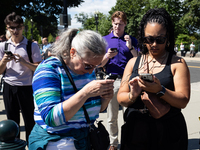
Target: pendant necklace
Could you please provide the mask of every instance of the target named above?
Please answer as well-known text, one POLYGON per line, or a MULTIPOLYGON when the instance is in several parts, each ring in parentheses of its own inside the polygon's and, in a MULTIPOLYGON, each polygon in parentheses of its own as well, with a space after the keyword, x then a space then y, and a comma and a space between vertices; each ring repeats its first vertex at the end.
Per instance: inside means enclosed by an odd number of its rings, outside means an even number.
POLYGON ((152 59, 149 63, 152 61, 153 65, 152 66, 149 70, 150 73, 150 70, 153 75, 153 72, 154 68, 158 68, 162 66, 163 63, 167 57, 166 58, 167 54, 166 52, 161 58, 162 59, 163 57, 163 59, 159 66, 155 66, 155 63, 158 62, 158 63, 160 62, 154 59, 156 58, 152 58, 152 59))

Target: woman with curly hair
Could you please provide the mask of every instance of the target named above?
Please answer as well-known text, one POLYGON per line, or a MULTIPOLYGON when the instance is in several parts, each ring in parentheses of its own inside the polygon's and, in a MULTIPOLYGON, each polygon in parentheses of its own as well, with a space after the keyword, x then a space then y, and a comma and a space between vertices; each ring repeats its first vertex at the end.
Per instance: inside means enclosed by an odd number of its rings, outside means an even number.
POLYGON ((122 126, 121 149, 122 150, 187 150, 188 142, 186 122, 181 112, 181 109, 185 108, 189 101, 190 97, 190 77, 189 70, 185 61, 181 58, 175 55, 174 48, 174 25, 168 12, 162 8, 155 8, 149 10, 142 18, 139 28, 139 36, 138 40, 141 53, 137 58, 132 58, 127 64, 123 76, 120 88, 117 97, 119 103, 123 106, 128 107, 124 115, 124 119, 126 123, 122 126), (148 73, 153 76, 146 76, 142 79, 140 76, 141 73, 148 73), (144 93, 147 93, 150 99, 144 98, 144 93), (153 101, 152 97, 160 98, 153 101), (157 115, 154 114, 155 110, 159 112, 157 115), (156 106, 158 102, 161 107, 156 106), (153 80, 150 82, 146 80, 146 79, 153 80), (166 108, 162 110, 159 108, 166 108))

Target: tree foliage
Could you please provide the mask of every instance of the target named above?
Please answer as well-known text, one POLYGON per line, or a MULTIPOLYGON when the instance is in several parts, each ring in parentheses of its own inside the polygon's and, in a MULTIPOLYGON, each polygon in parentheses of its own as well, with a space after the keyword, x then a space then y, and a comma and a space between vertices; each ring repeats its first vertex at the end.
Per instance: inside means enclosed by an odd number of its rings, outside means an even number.
MULTIPOLYGON (((157 7, 158 8, 165 8, 169 13, 170 14, 175 27, 175 38, 177 38, 178 37, 177 41, 179 45, 179 40, 178 34, 189 35, 191 39, 187 42, 191 42, 192 38, 193 40, 195 39, 191 37, 199 38, 197 31, 199 31, 200 17, 200 1, 198 0, 133 0, 117 0, 116 4, 115 6, 111 8, 108 15, 101 14, 98 25, 99 31, 102 35, 104 35, 108 34, 108 30, 112 27, 111 22, 111 15, 116 11, 123 11, 126 13, 128 21, 125 30, 127 33, 137 38, 138 32, 138 28, 141 20, 143 16, 149 9, 157 7)), ((83 29, 90 29, 95 30, 94 25, 95 27, 95 20, 93 16, 86 14, 82 13, 82 14, 77 15, 77 21, 82 23, 83 27, 83 29)))
POLYGON ((104 13, 98 12, 98 18, 97 23, 95 19, 95 14, 92 14, 92 12, 89 16, 89 14, 85 14, 83 11, 82 13, 76 14, 75 17, 76 18, 78 22, 82 23, 82 28, 85 29, 95 30, 97 29, 99 33, 103 36, 108 34, 108 30, 110 29, 112 25, 111 26, 110 16, 106 15, 102 14, 104 13), (97 25, 99 26, 96 26, 97 25))
MULTIPOLYGON (((62 13, 63 9, 63 0, 14 0, 1 0, 0 3, 1 16, 0 21, 0 34, 4 34, 5 32, 5 27, 4 20, 6 16, 10 13, 14 11, 15 12, 19 15, 27 19, 32 19, 35 25, 35 26, 40 33, 41 36, 41 32, 40 28, 42 25, 43 29, 43 36, 48 36, 50 32, 54 37, 56 35, 57 31, 57 24, 58 26, 57 19, 59 14, 62 13)), ((82 0, 67 0, 67 6, 70 7, 77 7, 83 2, 85 2, 82 0)))
POLYGON ((183 2, 183 6, 182 8, 185 13, 184 14, 181 18, 179 22, 184 28, 186 28, 189 34, 193 34, 195 32, 200 29, 199 24, 200 26, 200 1, 198 0, 186 0, 183 2))
POLYGON ((112 14, 113 12, 118 10, 123 11, 126 13, 128 21, 126 28, 126 32, 131 35, 137 37, 138 33, 138 28, 141 20, 143 16, 149 9, 157 7, 158 8, 165 8, 170 14, 175 25, 175 35, 179 35, 178 34, 180 30, 180 27, 178 23, 178 21, 181 17, 182 11, 181 12, 181 7, 182 3, 180 1, 174 0, 133 0, 135 1, 129 0, 117 0, 117 2, 115 6, 113 7, 109 13, 112 14))

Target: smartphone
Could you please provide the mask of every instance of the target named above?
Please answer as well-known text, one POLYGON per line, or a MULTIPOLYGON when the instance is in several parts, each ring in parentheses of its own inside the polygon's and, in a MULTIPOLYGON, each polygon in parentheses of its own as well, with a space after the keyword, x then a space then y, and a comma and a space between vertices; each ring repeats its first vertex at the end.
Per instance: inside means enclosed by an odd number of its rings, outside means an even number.
POLYGON ((13 56, 13 53, 11 51, 5 50, 4 49, 4 53, 5 53, 10 56, 13 56))
POLYGON ((113 52, 118 52, 118 49, 116 48, 111 48, 109 49, 113 52))
POLYGON ((150 82, 151 82, 155 81, 153 79, 153 74, 147 73, 143 73, 139 74, 139 76, 142 80, 150 82))
POLYGON ((119 75, 112 74, 108 74, 110 75, 106 75, 105 80, 108 79, 112 79, 116 80, 118 76, 119 75))

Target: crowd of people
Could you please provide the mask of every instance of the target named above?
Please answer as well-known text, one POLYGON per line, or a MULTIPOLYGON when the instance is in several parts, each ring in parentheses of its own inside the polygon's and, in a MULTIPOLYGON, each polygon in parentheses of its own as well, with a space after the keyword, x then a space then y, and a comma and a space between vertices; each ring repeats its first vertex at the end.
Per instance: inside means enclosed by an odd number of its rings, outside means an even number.
MULTIPOLYGON (((102 37, 99 33, 89 30, 80 31, 74 28, 66 30, 60 33, 57 40, 51 45, 46 37, 42 39, 43 47, 41 51, 36 41, 29 43, 25 36, 22 35, 24 27, 23 19, 14 12, 6 16, 5 21, 6 28, 10 35, 7 41, 1 38, 0 49, 0 72, 3 76, 4 83, 3 92, 3 96, 7 118, 13 120, 19 125, 20 119, 19 115, 21 110, 25 125, 27 146, 31 150, 37 150, 41 149, 52 150, 77 150, 90 150, 89 130, 89 126, 85 118, 85 114, 82 107, 85 107, 92 125, 98 117, 100 112, 107 110, 107 125, 110 141, 109 150, 117 150, 121 142, 120 150, 170 150, 187 150, 188 142, 187 128, 185 120, 181 110, 187 106, 190 98, 190 76, 188 67, 184 59, 176 55, 175 47, 174 26, 169 14, 164 8, 154 8, 146 12, 142 19, 138 28, 138 37, 134 37, 125 32, 125 28, 127 24, 127 17, 124 11, 117 11, 112 14, 111 18, 112 28, 107 35, 102 37), (121 141, 118 140, 118 113, 120 104, 123 110, 124 123, 121 132, 121 141), (106 75, 116 77, 112 79, 102 80, 96 80, 95 69, 103 68, 106 75), (78 88, 78 93, 74 88, 78 88)), ((192 42, 191 46, 191 56, 194 51, 195 46, 192 42)), ((184 46, 181 42, 181 52, 184 51, 184 46)))
MULTIPOLYGON (((189 47, 190 52, 189 50, 190 55, 188 56, 193 57, 195 56, 195 46, 194 42, 192 42, 189 47)), ((183 57, 185 57, 187 51, 185 50, 185 46, 181 41, 180 49, 182 58, 183 57)), ((178 48, 175 44, 174 51, 177 52, 178 52, 178 48)))

